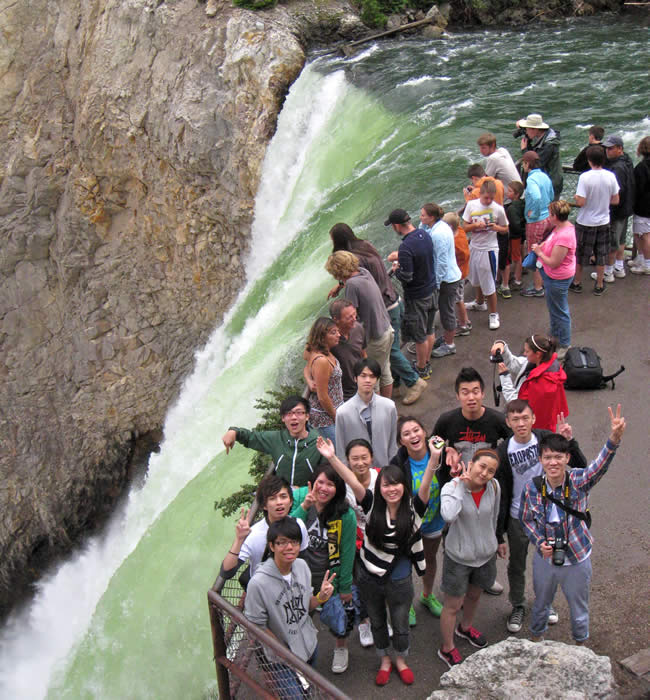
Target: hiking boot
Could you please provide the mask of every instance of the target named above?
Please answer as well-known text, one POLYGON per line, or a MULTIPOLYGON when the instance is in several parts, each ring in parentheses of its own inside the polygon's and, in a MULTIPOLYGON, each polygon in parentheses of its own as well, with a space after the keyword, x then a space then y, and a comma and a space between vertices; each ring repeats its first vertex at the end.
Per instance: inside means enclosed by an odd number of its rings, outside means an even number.
POLYGON ((559 620, 559 616, 555 609, 551 607, 549 610, 547 621, 549 625, 553 625, 557 624, 559 620))
POLYGON ((497 292, 502 298, 506 299, 510 299, 512 296, 511 291, 509 287, 505 287, 501 286, 497 288, 497 292))
POLYGON ((409 610, 409 627, 413 627, 416 626, 417 622, 416 614, 413 606, 412 604, 409 610))
POLYGON ((430 379, 432 372, 431 364, 428 362, 424 368, 419 368, 415 362, 413 365, 414 369, 418 374, 421 379, 426 380, 430 379))
POLYGON ((521 291, 520 295, 524 297, 544 297, 544 288, 538 289, 534 287, 530 287, 521 291))
POLYGON ((374 641, 369 621, 364 623, 360 623, 358 628, 359 630, 360 643, 362 647, 367 648, 374 645, 374 641))
POLYGON ((456 353, 456 348, 455 344, 449 345, 442 343, 438 348, 434 349, 431 356, 435 358, 440 358, 448 355, 452 355, 456 353))
POLYGON ((571 291, 575 293, 581 293, 583 292, 583 288, 581 283, 576 283, 572 282, 569 286, 569 291, 571 291))
POLYGON ((478 311, 487 311, 487 302, 479 303, 475 300, 465 303, 465 307, 467 310, 478 311))
POLYGON ((442 610, 443 606, 433 593, 432 593, 427 596, 423 594, 420 595, 420 603, 424 606, 436 617, 440 617, 442 610))
POLYGON ((425 380, 419 377, 414 385, 405 388, 402 400, 402 405, 409 405, 415 403, 420 397, 427 386, 425 380))
POLYGON ((522 606, 516 606, 512 611, 508 619, 507 624, 507 631, 513 634, 519 633, 523 625, 523 621, 525 616, 525 608, 522 606))
MULTIPOLYGON (((613 273, 604 273, 603 279, 605 283, 610 283, 610 284, 615 282, 615 278, 613 273)), ((591 279, 597 281, 597 273, 593 271, 590 275, 591 279)))
POLYGON ((335 647, 333 657, 331 669, 333 673, 339 674, 345 672, 348 667, 348 649, 344 647, 335 647))
POLYGON ((444 661, 448 666, 450 668, 463 662, 463 658, 455 647, 448 652, 445 652, 441 649, 438 650, 438 657, 444 661))
POLYGON ((490 313, 489 316, 489 329, 492 330, 497 330, 500 326, 500 321, 499 314, 497 313, 490 313))
POLYGON ((459 622, 455 630, 455 635, 466 639, 474 646, 478 648, 483 648, 487 645, 487 641, 483 635, 477 630, 471 626, 464 630, 463 630, 459 622))
POLYGON ((593 294, 597 296, 601 296, 605 291, 605 287, 604 284, 602 287, 594 286, 593 293, 593 294))

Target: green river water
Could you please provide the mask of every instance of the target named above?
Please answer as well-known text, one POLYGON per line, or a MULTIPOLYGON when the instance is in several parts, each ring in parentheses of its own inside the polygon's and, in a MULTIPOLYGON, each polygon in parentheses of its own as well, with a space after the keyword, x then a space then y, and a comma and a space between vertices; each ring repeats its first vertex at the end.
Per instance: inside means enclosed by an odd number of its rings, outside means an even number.
POLYGON ((622 135, 632 157, 641 137, 650 133, 647 92, 650 57, 648 29, 636 21, 609 17, 536 26, 527 31, 501 30, 455 33, 446 41, 397 40, 371 46, 355 58, 314 57, 290 91, 265 162, 253 230, 253 252, 247 264, 250 283, 206 347, 197 352, 196 369, 167 418, 161 453, 151 457, 148 477, 141 488, 134 490, 105 533, 44 580, 32 605, 9 621, 0 637, 0 698, 178 699, 206 697, 215 685, 206 595, 233 535, 233 522, 224 522, 213 510, 214 500, 234 490, 245 479, 250 455, 240 446, 226 458, 219 438, 230 424, 254 424, 253 400, 297 364, 306 330, 323 305, 332 282, 322 267, 329 251, 328 229, 341 220, 387 253, 397 241, 382 225, 388 211, 399 205, 416 216, 421 204, 431 200, 456 209, 468 164, 480 161, 475 139, 485 129, 496 133, 499 144, 518 154, 518 143, 512 136, 515 119, 537 111, 561 134, 563 162, 569 163, 586 142, 586 128, 595 123, 622 135))

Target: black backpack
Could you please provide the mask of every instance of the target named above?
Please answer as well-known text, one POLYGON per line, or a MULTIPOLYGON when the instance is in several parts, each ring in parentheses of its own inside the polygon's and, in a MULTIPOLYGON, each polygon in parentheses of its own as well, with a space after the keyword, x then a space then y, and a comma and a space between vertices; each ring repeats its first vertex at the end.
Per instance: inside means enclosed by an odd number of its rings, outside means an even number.
POLYGON ((566 374, 565 388, 581 390, 603 389, 611 381, 613 391, 615 387, 614 378, 624 371, 625 367, 621 365, 619 370, 610 375, 604 376, 599 356, 593 348, 587 347, 572 347, 567 351, 564 361, 564 370, 566 374))

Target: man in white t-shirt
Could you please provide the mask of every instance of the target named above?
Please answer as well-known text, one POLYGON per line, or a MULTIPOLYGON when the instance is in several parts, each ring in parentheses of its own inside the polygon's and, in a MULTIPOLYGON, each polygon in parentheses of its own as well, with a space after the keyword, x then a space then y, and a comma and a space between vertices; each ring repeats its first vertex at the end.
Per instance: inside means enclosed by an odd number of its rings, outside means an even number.
POLYGON ((508 233, 508 220, 503 207, 493 201, 496 193, 495 181, 488 181, 481 184, 479 200, 468 200, 463 215, 463 227, 467 234, 471 233, 469 279, 475 290, 475 301, 466 304, 466 309, 478 311, 489 310, 489 330, 496 330, 501 326, 497 309, 496 279, 498 256, 498 244, 497 233, 508 233))
MULTIPOLYGON (((540 476, 543 470, 539 457, 538 445, 541 437, 551 431, 533 428, 535 416, 528 402, 522 399, 515 399, 506 405, 506 423, 513 432, 513 436, 499 444, 497 449, 500 459, 500 464, 496 475, 501 487, 501 500, 497 528, 498 541, 506 532, 508 540, 509 558, 508 564, 509 598, 512 605, 512 610, 507 623, 508 632, 516 633, 521 630, 525 613, 525 574, 529 540, 519 519, 520 499, 526 483, 536 476, 540 476)), ((586 466, 586 460, 578 445, 577 441, 573 440, 571 426, 562 419, 558 425, 558 431, 562 436, 571 441, 570 464, 573 468, 586 466)), ((557 614, 552 608, 548 616, 550 624, 554 624, 559 620, 557 614)))
POLYGON ((610 246, 610 204, 617 204, 619 200, 619 186, 614 173, 604 169, 605 155, 599 146, 591 146, 586 152, 590 170, 580 174, 575 197, 576 204, 580 207, 575 226, 577 244, 576 255, 576 270, 573 282, 569 285, 569 290, 578 293, 582 292, 582 267, 588 264, 593 251, 596 259, 596 281, 593 294, 600 295, 604 292, 604 269, 610 246))
POLYGON ((503 147, 497 147, 496 138, 494 134, 487 132, 480 135, 477 141, 481 155, 486 158, 484 166, 485 172, 487 176, 491 176, 501 181, 506 189, 512 181, 520 181, 521 177, 517 170, 513 158, 507 149, 503 147))
MULTIPOLYGON (((259 507, 263 509, 264 518, 251 527, 243 507, 241 516, 236 526, 236 534, 235 539, 229 551, 223 561, 220 574, 225 579, 232 578, 243 563, 248 560, 251 578, 261 561, 267 544, 267 532, 270 524, 288 516, 293 503, 293 492, 287 480, 273 473, 264 477, 260 482, 256 493, 256 497, 259 507)), ((298 518, 298 523, 302 536, 300 551, 306 550, 309 545, 309 540, 305 524, 298 518)))

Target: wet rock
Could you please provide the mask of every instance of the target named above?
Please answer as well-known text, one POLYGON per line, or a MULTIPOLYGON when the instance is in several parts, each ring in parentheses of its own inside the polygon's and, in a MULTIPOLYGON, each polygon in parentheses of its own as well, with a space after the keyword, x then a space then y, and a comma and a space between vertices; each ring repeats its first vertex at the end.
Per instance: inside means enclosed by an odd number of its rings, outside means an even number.
POLYGON ((429 700, 516 700, 612 700, 615 696, 613 676, 609 657, 599 656, 588 648, 548 641, 536 643, 523 639, 511 638, 490 646, 471 655, 461 664, 452 668, 441 677, 439 690, 429 696, 429 700))

